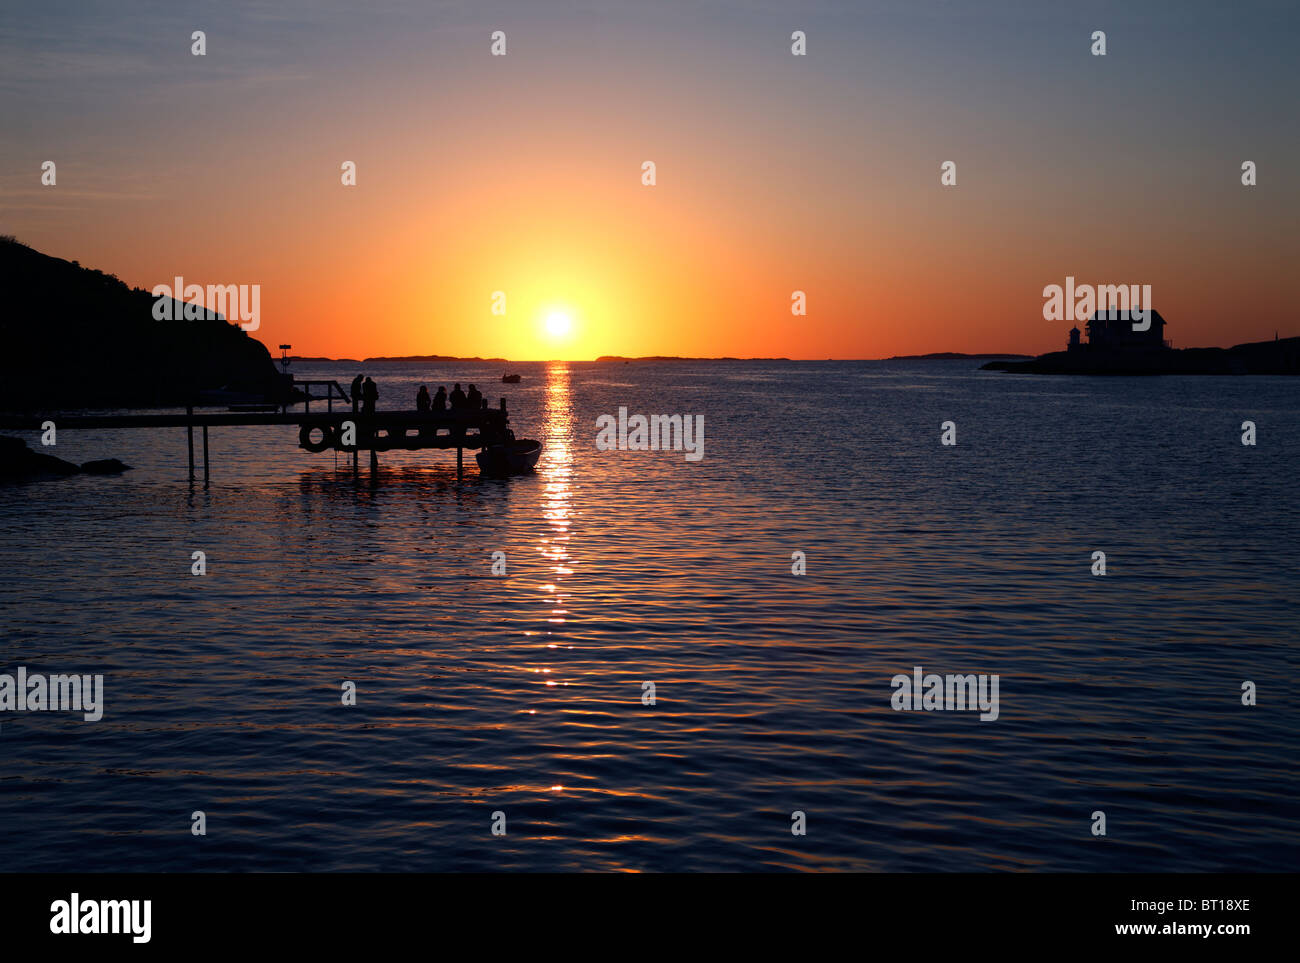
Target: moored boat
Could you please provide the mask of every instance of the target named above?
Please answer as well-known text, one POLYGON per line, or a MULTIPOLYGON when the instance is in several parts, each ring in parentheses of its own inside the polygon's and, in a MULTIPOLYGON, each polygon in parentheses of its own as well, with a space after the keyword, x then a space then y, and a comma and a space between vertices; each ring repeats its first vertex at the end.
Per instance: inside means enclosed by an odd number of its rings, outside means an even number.
POLYGON ((504 443, 487 446, 476 453, 476 460, 482 473, 492 475, 509 475, 526 474, 534 469, 539 459, 542 449, 542 442, 531 439, 511 439, 504 443))

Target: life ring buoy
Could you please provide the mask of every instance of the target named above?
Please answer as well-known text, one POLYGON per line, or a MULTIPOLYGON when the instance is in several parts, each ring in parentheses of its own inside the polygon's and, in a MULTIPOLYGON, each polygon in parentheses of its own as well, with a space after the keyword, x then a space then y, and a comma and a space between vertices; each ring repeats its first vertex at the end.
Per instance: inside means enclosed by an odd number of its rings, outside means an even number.
POLYGON ((327 425, 311 425, 305 424, 300 427, 299 438, 299 443, 301 447, 312 453, 319 453, 334 446, 334 438, 332 428, 327 425), (317 430, 321 431, 321 438, 319 442, 313 440, 313 432, 317 430))

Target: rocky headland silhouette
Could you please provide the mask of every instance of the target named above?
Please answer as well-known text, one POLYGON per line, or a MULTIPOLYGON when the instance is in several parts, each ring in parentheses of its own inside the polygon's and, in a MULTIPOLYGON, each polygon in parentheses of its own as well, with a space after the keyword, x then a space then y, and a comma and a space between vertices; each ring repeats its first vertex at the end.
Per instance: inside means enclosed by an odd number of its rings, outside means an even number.
POLYGON ((0 318, 0 410, 29 411, 57 408, 171 406, 192 403, 203 389, 225 388, 277 401, 290 389, 265 346, 235 325, 206 310, 200 320, 157 321, 153 316, 154 297, 149 291, 130 287, 112 275, 42 253, 10 237, 0 238, 0 281, 8 302, 0 318))

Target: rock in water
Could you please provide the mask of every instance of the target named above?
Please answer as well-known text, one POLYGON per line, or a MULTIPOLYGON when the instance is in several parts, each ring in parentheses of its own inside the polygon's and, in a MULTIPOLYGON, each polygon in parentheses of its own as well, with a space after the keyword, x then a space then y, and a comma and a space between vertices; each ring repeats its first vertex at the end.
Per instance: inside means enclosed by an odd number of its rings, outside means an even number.
POLYGON ((16 480, 55 476, 64 476, 79 473, 80 467, 57 457, 31 451, 22 439, 6 437, 1 437, 0 442, 0 478, 16 480))
POLYGON ((30 450, 25 441, 19 438, 0 436, 0 480, 13 481, 24 481, 66 476, 80 473, 97 474, 116 474, 130 468, 116 459, 92 461, 80 466, 54 456, 30 450))
POLYGON ((117 474, 131 469, 131 467, 114 458, 89 461, 81 465, 82 473, 103 475, 108 474, 117 474))

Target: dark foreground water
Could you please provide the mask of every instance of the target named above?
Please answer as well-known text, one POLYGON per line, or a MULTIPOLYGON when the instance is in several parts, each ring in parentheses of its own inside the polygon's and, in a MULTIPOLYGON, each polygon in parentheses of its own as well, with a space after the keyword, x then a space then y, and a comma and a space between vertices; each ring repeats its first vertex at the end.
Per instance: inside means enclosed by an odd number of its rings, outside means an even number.
MULTIPOLYGON (((184 431, 62 432, 55 453, 73 460, 117 456, 138 467, 121 478, 78 478, 0 489, 0 671, 103 673, 106 709, 98 723, 66 713, 0 713, 0 864, 7 870, 1245 870, 1294 869, 1300 854, 1296 653, 1300 567, 1300 381, 1268 378, 1069 379, 988 374, 970 362, 940 363, 670 363, 522 365, 523 385, 500 386, 498 370, 372 365, 386 407, 408 404, 417 384, 475 381, 509 397, 516 431, 546 442, 535 477, 457 482, 448 452, 385 455, 377 486, 297 447, 294 428, 214 429, 212 487, 186 484, 184 431), (705 459, 669 452, 597 452, 595 419, 624 405, 634 412, 703 414, 705 459), (1000 714, 894 711, 890 679, 913 670, 999 674, 1000 714), (957 447, 939 445, 944 420, 957 423, 957 447), (1258 424, 1258 445, 1241 445, 1242 421, 1258 424), (207 553, 208 575, 190 575, 193 551, 207 553), (207 837, 190 834, 193 811, 206 813, 207 837), (1258 685, 1258 706, 1241 705, 1245 680, 1258 685), (791 575, 792 552, 806 553, 807 575, 791 575), (807 835, 791 835, 792 812, 806 813, 807 835), (1096 550, 1107 553, 1107 576, 1090 574, 1096 550), (492 576, 492 553, 505 552, 507 577, 492 576), (343 682, 356 683, 356 706, 341 705, 343 682), (1106 837, 1090 832, 1096 810, 1106 813, 1106 837), (491 835, 493 812, 505 813, 506 836, 491 835)), ((354 368, 300 370, 350 381, 354 368)))

